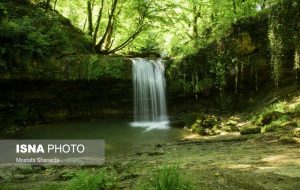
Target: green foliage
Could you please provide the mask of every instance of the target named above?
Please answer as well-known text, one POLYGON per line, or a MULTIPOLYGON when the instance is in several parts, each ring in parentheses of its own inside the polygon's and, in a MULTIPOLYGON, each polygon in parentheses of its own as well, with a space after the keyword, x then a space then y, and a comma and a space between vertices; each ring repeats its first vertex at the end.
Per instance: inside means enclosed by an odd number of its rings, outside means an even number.
POLYGON ((111 190, 116 188, 116 175, 114 171, 111 171, 106 168, 105 169, 101 169, 93 171, 89 171, 83 170, 77 172, 76 176, 65 184, 48 184, 42 187, 41 186, 41 190, 100 190, 111 190))
POLYGON ((269 30, 268 34, 270 47, 271 59, 271 63, 273 70, 273 78, 277 87, 278 87, 280 79, 281 79, 284 72, 285 66, 289 60, 288 58, 290 50, 291 51, 295 52, 294 59, 294 68, 298 69, 299 62, 297 57, 298 55, 299 39, 299 35, 296 22, 297 23, 299 19, 299 12, 300 4, 295 0, 282 0, 277 3, 272 9, 269 20, 269 30))
POLYGON ((264 126, 263 130, 265 131, 263 132, 275 132, 279 131, 284 130, 284 127, 286 123, 290 120, 290 117, 287 115, 284 115, 280 116, 280 118, 276 120, 271 122, 269 125, 264 126))
POLYGON ((294 105, 294 107, 291 107, 291 105, 284 101, 279 101, 281 102, 274 103, 269 106, 264 108, 263 110, 259 110, 257 113, 252 116, 251 121, 254 124, 258 125, 263 126, 262 131, 265 132, 275 132, 287 130, 298 126, 296 118, 300 115, 300 108, 299 104, 294 105))
POLYGON ((110 172, 106 169, 102 170, 94 171, 80 171, 75 178, 71 180, 65 189, 70 190, 96 190, 103 189, 107 190, 114 189, 116 186, 116 177, 114 171, 110 172))
POLYGON ((195 187, 193 183, 186 178, 186 176, 183 176, 183 174, 181 170, 178 166, 163 166, 163 167, 154 171, 150 180, 151 181, 146 181, 138 187, 138 189, 145 190, 191 190, 195 189, 195 187))
POLYGON ((223 53, 219 54, 218 55, 216 58, 217 59, 212 59, 210 62, 211 69, 210 70, 211 73, 215 74, 215 80, 214 80, 217 85, 220 89, 225 88, 223 87, 227 85, 226 84, 227 64, 225 55, 223 53))
POLYGON ((28 63, 33 61, 42 62, 46 62, 49 57, 58 55, 64 52, 72 52, 81 51, 82 54, 90 51, 89 43, 85 38, 83 34, 78 31, 70 24, 68 20, 62 17, 56 12, 49 10, 45 10, 28 2, 23 2, 21 5, 13 2, 7 2, 5 3, 1 3, 0 10, 3 6, 8 13, 7 17, 0 22, 0 54, 1 60, 0 69, 5 70, 14 70, 12 69, 24 70, 28 67, 28 63))
POLYGON ((71 25, 68 19, 64 18, 55 12, 50 10, 46 10, 33 5, 28 2, 24 2, 16 7, 14 2, 0 3, 0 5, 9 11, 10 14, 0 24, 0 39, 1 43, 0 48, 0 71, 21 71, 15 76, 22 78, 22 76, 33 78, 54 79, 69 80, 84 79, 93 80, 102 77, 118 79, 123 79, 125 68, 123 58, 114 57, 102 57, 95 55, 85 55, 82 53, 91 53, 91 48, 90 44, 83 34, 71 25), (76 52, 81 52, 76 56, 76 52))
POLYGON ((269 31, 268 35, 270 42, 270 49, 272 57, 271 58, 271 64, 273 68, 273 77, 276 85, 278 88, 279 81, 282 76, 281 76, 283 71, 282 71, 284 56, 284 32, 283 32, 279 30, 283 30, 283 26, 278 19, 279 18, 272 18, 271 16, 269 27, 269 31))
POLYGON ((101 56, 97 55, 75 55, 73 56, 67 56, 62 59, 58 62, 52 63, 53 68, 51 68, 52 72, 56 72, 58 74, 55 76, 53 76, 53 73, 49 73, 49 77, 53 77, 58 79, 67 80, 76 80, 80 79, 87 80, 96 80, 100 78, 105 79, 121 79, 121 80, 125 79, 126 70, 127 70, 124 58, 120 57, 101 56))
POLYGON ((91 79, 95 79, 99 78, 99 76, 105 77, 109 77, 117 79, 124 79, 124 73, 125 68, 124 59, 120 57, 111 58, 109 57, 102 57, 102 59, 98 59, 98 63, 97 61, 91 62, 90 63, 88 67, 89 73, 88 71, 89 77, 87 78, 91 79))
POLYGON ((0 20, 1 22, 2 18, 6 16, 7 14, 6 8, 5 7, 1 1, 0 4, 0 20))
POLYGON ((286 109, 286 102, 282 101, 283 102, 278 102, 270 105, 266 107, 261 111, 253 116, 252 115, 251 122, 256 124, 259 125, 263 125, 267 123, 268 124, 279 119, 284 113, 286 109))
POLYGON ((202 92, 208 88, 209 88, 214 85, 214 80, 211 78, 205 78, 196 83, 194 89, 195 87, 195 92, 198 93, 198 92, 202 92))

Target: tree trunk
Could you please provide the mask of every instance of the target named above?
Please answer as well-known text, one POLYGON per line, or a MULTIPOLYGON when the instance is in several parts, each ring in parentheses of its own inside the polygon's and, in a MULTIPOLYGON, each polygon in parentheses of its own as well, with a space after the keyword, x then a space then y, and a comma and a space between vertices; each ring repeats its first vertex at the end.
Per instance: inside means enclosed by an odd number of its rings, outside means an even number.
POLYGON ((58 0, 55 0, 53 8, 54 11, 56 9, 57 1, 58 0))
POLYGON ((237 13, 236 8, 237 8, 236 5, 236 0, 233 0, 233 5, 234 13, 236 14, 237 13))
POLYGON ((87 5, 88 21, 88 36, 89 34, 92 38, 93 31, 93 27, 92 14, 92 4, 90 0, 87 1, 87 5))
POLYGON ((97 53, 98 51, 100 54, 103 50, 103 45, 105 41, 111 26, 115 11, 117 6, 118 0, 113 0, 113 2, 109 15, 108 21, 105 32, 102 37, 98 44, 95 46, 96 50, 97 53))
POLYGON ((114 25, 114 18, 113 20, 110 27, 109 26, 109 30, 105 41, 104 49, 106 50, 110 49, 108 48, 111 47, 113 33, 114 25))
POLYGON ((198 44, 199 35, 198 28, 198 20, 201 16, 201 15, 200 11, 201 7, 196 5, 193 5, 193 22, 192 26, 193 28, 193 32, 192 36, 194 41, 194 47, 197 48, 198 44))
POLYGON ((100 23, 102 18, 102 14, 104 5, 104 0, 102 0, 101 3, 101 7, 100 7, 96 23, 94 32, 93 37, 93 43, 94 47, 96 45, 96 41, 99 28, 100 23))
POLYGON ((46 3, 47 7, 50 7, 50 4, 51 0, 47 0, 46 3))
POLYGON ((266 4, 266 0, 263 0, 261 7, 261 9, 265 9, 266 4))

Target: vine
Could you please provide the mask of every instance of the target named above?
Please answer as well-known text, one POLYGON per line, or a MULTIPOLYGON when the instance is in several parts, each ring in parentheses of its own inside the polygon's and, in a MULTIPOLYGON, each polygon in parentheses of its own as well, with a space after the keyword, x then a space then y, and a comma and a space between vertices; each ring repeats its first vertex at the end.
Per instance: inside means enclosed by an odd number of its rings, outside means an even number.
POLYGON ((294 61, 294 69, 297 70, 299 63, 299 54, 298 50, 299 43, 297 31, 298 31, 299 23, 298 25, 300 3, 295 0, 281 0, 276 7, 275 5, 269 18, 269 29, 268 31, 269 45, 271 56, 271 65, 273 69, 273 78, 277 87, 278 87, 280 81, 283 76, 284 72, 283 70, 291 68, 289 64, 294 61), (290 52, 292 52, 295 51, 294 60, 291 60, 289 57, 290 52))
POLYGON ((270 20, 269 29, 268 33, 269 41, 271 56, 271 65, 273 69, 273 77, 276 87, 280 86, 279 85, 279 82, 282 75, 282 64, 284 56, 284 42, 282 38, 282 34, 280 31, 281 27, 282 28, 281 24, 277 18, 275 17, 271 17, 270 20))
POLYGON ((296 80, 298 80, 298 72, 300 68, 300 51, 299 50, 295 50, 295 52, 294 59, 295 57, 294 64, 294 68, 295 72, 296 80))

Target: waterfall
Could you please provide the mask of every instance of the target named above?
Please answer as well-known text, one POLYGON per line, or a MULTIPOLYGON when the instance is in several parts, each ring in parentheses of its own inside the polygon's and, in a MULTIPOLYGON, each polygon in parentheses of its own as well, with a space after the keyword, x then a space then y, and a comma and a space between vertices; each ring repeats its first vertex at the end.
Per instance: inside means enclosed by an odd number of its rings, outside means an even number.
POLYGON ((162 60, 148 60, 140 58, 131 59, 133 63, 132 70, 133 77, 134 97, 134 122, 130 124, 135 127, 144 127, 148 130, 155 129, 164 129, 168 128, 168 121, 166 108, 165 87, 166 87, 164 75, 164 64, 162 60))

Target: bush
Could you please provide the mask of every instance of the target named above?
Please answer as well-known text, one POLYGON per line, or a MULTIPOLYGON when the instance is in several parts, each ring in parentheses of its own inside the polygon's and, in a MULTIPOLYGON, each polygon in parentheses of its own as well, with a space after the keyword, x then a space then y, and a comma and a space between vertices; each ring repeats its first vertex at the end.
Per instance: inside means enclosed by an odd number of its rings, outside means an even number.
POLYGON ((55 11, 45 10, 28 2, 22 4, 15 2, 7 2, 3 3, 0 3, 0 42, 0 70, 14 70, 16 69, 24 71, 28 67, 31 62, 36 61, 40 63, 45 63, 52 56, 59 56, 65 52, 75 52, 79 51, 83 53, 87 53, 92 52, 90 42, 82 32, 72 26, 69 20, 63 17, 55 11), (7 11, 8 13, 5 17, 7 11))
POLYGON ((252 117, 251 119, 252 123, 253 123, 260 126, 267 125, 271 123, 273 121, 275 121, 279 119, 283 113, 285 113, 286 102, 277 102, 279 103, 275 103, 265 108, 257 114, 252 117))
POLYGON ((114 172, 110 172, 110 173, 105 169, 103 170, 93 172, 87 171, 82 171, 78 173, 76 177, 72 179, 65 189, 72 190, 93 190, 106 189, 104 190, 114 189, 116 185, 116 177, 114 172))
POLYGON ((183 177, 182 172, 177 166, 164 166, 164 167, 153 172, 150 182, 142 183, 143 185, 137 189, 146 190, 191 190, 195 189, 195 188, 192 182, 183 177))

